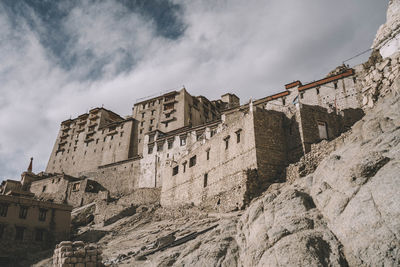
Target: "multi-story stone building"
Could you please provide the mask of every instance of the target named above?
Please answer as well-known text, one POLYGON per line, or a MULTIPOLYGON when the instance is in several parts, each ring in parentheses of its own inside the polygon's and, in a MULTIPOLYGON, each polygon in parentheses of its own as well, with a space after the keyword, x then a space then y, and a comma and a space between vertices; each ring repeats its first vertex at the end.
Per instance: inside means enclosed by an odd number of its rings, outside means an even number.
MULTIPOLYGON (((282 176, 287 165, 298 160, 301 156, 310 151, 311 144, 318 142, 323 139, 332 139, 347 129, 363 115, 361 108, 361 85, 357 81, 357 69, 351 69, 341 66, 324 78, 304 85, 298 80, 285 85, 285 91, 241 105, 238 97, 233 94, 225 94, 219 100, 211 101, 202 96, 193 97, 184 89, 167 93, 157 97, 138 102, 133 107, 132 115, 125 118, 103 108, 96 108, 74 119, 63 122, 47 167, 46 172, 63 174, 67 177, 77 177, 75 181, 69 180, 64 188, 72 188, 67 184, 79 183, 88 180, 98 184, 101 192, 107 191, 111 194, 126 194, 141 188, 161 188, 161 203, 166 206, 181 203, 210 204, 220 202, 227 208, 240 207, 269 184, 282 176), (224 143, 230 144, 236 135, 234 128, 240 127, 241 142, 232 143, 229 150, 222 149, 224 143), (199 157, 195 168, 188 167, 192 156, 199 157), (196 155, 213 154, 214 160, 203 162, 203 156, 196 155), (207 181, 212 187, 204 187, 204 174, 210 175, 207 181)), ((50 184, 55 174, 51 174, 47 179, 37 179, 30 185, 36 196, 50 199, 51 194, 39 191, 49 182, 48 189, 53 188, 50 184)), ((86 203, 92 199, 86 189, 78 194, 63 188, 68 192, 64 201, 76 205, 86 203)))
POLYGON ((58 203, 34 199, 35 194, 29 191, 30 184, 35 179, 35 175, 31 171, 31 164, 27 172, 22 173, 21 181, 16 181, 8 180, 3 182, 0 187, 0 266, 13 266, 13 262, 19 258, 23 258, 27 251, 32 252, 38 251, 49 248, 57 242, 70 238, 70 226, 72 206, 58 203))

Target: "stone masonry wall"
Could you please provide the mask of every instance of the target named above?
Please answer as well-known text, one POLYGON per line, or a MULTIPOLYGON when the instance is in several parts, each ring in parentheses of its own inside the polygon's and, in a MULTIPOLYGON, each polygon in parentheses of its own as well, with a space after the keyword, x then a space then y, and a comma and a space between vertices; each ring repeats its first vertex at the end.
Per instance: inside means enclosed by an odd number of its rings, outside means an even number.
POLYGON ((104 266, 102 262, 102 250, 95 244, 89 244, 85 245, 84 241, 77 241, 73 242, 69 241, 63 241, 57 245, 53 255, 53 267, 97 267, 104 266))
POLYGON ((398 52, 393 54, 389 57, 383 59, 375 53, 372 54, 368 62, 364 64, 364 70, 360 75, 362 78, 363 93, 363 97, 362 104, 364 109, 368 108, 372 108, 379 97, 387 95, 390 90, 395 78, 399 76, 400 70, 400 52, 398 52))
POLYGON ((105 189, 109 191, 111 195, 123 195, 127 194, 131 192, 138 187, 138 181, 141 170, 140 163, 140 158, 133 159, 124 161, 111 164, 105 165, 98 167, 96 171, 82 173, 82 175, 86 176, 102 185, 105 189))
POLYGON ((97 121, 102 120, 96 115, 91 114, 88 118, 80 120, 84 123, 84 127, 79 124, 79 119, 74 125, 80 126, 69 126, 66 128, 62 125, 46 169, 47 173, 65 173, 69 175, 77 177, 83 172, 96 170, 99 166, 125 160, 132 156, 134 149, 134 139, 131 134, 135 128, 135 123, 133 119, 123 121, 119 122, 115 122, 112 126, 100 128, 99 122, 93 121, 90 118, 97 118, 97 121))
POLYGON ((246 177, 245 170, 250 169, 255 169, 257 166, 254 139, 253 114, 238 112, 241 113, 241 118, 229 124, 223 124, 224 129, 209 139, 202 142, 200 146, 190 152, 185 156, 179 159, 170 166, 166 166, 164 171, 163 184, 161 194, 161 205, 166 206, 176 206, 184 204, 193 204, 198 205, 203 204, 209 207, 216 207, 221 210, 231 210, 242 206, 245 189, 246 177), (196 157, 196 163, 190 167, 190 160, 196 157), (173 176, 173 168, 177 168, 177 173, 173 176), (238 142, 237 135, 238 130, 240 133, 240 139, 238 142))

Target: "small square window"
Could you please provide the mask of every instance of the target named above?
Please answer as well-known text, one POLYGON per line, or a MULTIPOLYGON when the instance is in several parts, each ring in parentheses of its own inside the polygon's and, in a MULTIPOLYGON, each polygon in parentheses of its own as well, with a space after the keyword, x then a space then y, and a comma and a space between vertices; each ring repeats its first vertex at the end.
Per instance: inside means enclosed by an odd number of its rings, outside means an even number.
POLYGON ((20 206, 19 217, 19 218, 24 219, 26 219, 28 210, 28 207, 22 206, 20 206))
POLYGON ((3 203, 1 204, 0 205, 0 216, 2 217, 6 217, 7 215, 8 208, 8 204, 3 203))
POLYGON ((183 162, 182 166, 183 164, 183 172, 187 171, 186 170, 187 161, 186 161, 184 162, 183 162))
POLYGON ((227 150, 229 146, 229 142, 230 136, 228 136, 224 138, 225 145, 225 149, 227 150))
POLYGON ((78 191, 80 188, 80 183, 75 183, 74 185, 73 183, 72 191, 78 191))
POLYGON ((194 156, 190 158, 189 163, 189 167, 195 166, 196 164, 196 156, 194 156))
POLYGON ((168 149, 169 149, 173 148, 173 140, 168 140, 168 149))
POLYGON ((1 224, 0 225, 0 239, 4 238, 3 237, 4 232, 5 228, 5 225, 1 224))
POLYGON ((148 146, 148 154, 152 154, 153 152, 153 146, 148 146))
POLYGON ((237 143, 240 143, 241 139, 241 131, 243 130, 240 129, 234 133, 236 133, 236 139, 237 143))
POLYGON ((15 240, 21 241, 23 240, 25 228, 23 227, 16 227, 16 233, 15 240))
POLYGON ((36 229, 35 237, 35 241, 39 241, 39 242, 43 241, 44 234, 45 230, 43 229, 36 229))
POLYGON ((179 168, 179 166, 175 166, 172 171, 172 175, 174 176, 178 174, 179 168))
POLYGON ((46 219, 47 210, 45 209, 39 209, 39 221, 45 221, 46 219))
POLYGON ((207 187, 208 183, 208 173, 205 173, 204 175, 203 186, 204 188, 207 187))

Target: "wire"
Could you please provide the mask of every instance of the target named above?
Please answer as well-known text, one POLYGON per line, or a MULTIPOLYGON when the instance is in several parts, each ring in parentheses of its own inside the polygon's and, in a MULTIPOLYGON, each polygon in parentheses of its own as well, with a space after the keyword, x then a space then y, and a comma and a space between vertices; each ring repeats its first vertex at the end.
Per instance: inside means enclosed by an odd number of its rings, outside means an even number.
POLYGON ((348 61, 355 58, 360 56, 372 50, 372 48, 369 48, 369 49, 362 52, 344 61, 343 60, 343 64, 348 61))

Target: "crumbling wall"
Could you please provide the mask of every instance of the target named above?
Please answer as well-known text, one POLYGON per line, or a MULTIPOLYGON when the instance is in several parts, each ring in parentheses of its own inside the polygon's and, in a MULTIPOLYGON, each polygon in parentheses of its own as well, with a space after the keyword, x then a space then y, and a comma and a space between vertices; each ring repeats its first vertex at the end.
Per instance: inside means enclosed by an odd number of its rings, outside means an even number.
POLYGON ((135 189, 131 194, 127 195, 115 200, 102 200, 98 199, 96 202, 96 208, 94 214, 94 219, 96 223, 102 223, 107 224, 111 223, 115 220, 119 219, 123 217, 132 215, 136 213, 136 208, 143 205, 158 205, 160 200, 160 188, 141 188, 139 189, 135 189))
POLYGON ((102 262, 102 249, 95 244, 89 244, 85 245, 84 241, 77 241, 73 242, 69 241, 63 241, 57 245, 53 255, 53 267, 95 267, 104 266, 102 262))
POLYGON ((318 143, 311 145, 311 150, 306 154, 297 162, 289 165, 286 169, 285 175, 287 181, 292 182, 297 179, 305 176, 315 171, 321 161, 334 151, 339 148, 344 144, 345 140, 351 133, 351 131, 347 131, 337 138, 331 141, 324 140, 318 143))
POLYGON ((379 97, 383 97, 387 95, 390 91, 395 78, 399 76, 400 70, 400 52, 398 52, 393 54, 389 57, 382 59, 372 54, 370 59, 367 63, 363 65, 364 67, 363 71, 359 74, 362 78, 362 87, 363 97, 362 104, 364 109, 372 108, 379 97))
POLYGON ((124 161, 106 165, 100 166, 96 171, 83 173, 81 174, 97 182, 107 190, 109 191, 111 195, 115 195, 115 196, 128 194, 134 190, 137 186, 138 180, 140 173, 140 165, 139 158, 135 158, 133 159, 124 161))

